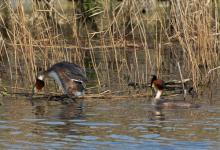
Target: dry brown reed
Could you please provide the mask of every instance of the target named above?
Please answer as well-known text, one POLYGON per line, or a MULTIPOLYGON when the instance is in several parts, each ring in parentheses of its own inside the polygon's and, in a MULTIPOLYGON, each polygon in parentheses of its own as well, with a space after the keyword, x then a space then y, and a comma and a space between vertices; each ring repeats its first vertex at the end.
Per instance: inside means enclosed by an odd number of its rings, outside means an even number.
POLYGON ((1 13, 0 20, 1 24, 0 47, 0 56, 8 65, 13 86, 22 86, 29 90, 31 84, 33 84, 37 71, 43 69, 47 69, 50 65, 62 60, 74 62, 82 66, 87 68, 89 74, 95 73, 96 78, 95 83, 99 87, 98 92, 105 91, 112 87, 116 90, 123 88, 127 88, 127 83, 131 81, 141 83, 145 83, 149 81, 149 75, 154 74, 163 75, 167 73, 172 74, 173 70, 177 70, 177 62, 182 62, 180 63, 184 78, 192 77, 195 88, 208 70, 219 65, 219 30, 218 1, 202 1, 198 0, 180 1, 172 0, 165 2, 159 2, 155 0, 140 0, 136 1, 132 0, 117 1, 105 0, 96 0, 95 4, 87 10, 79 0, 77 2, 64 0, 50 1, 46 0, 38 1, 29 1, 21 0, 15 1, 5 0, 1 0, 1 13))
POLYGON ((208 72, 209 69, 213 68, 219 64, 219 51, 218 53, 219 45, 219 39, 218 35, 219 29, 219 17, 217 12, 219 4, 217 1, 198 1, 200 0, 192 1, 179 1, 171 0, 171 18, 172 26, 174 34, 172 38, 177 39, 183 50, 182 61, 185 69, 191 76, 195 84, 194 86, 198 84, 200 81, 204 82, 203 80, 204 74, 208 72))

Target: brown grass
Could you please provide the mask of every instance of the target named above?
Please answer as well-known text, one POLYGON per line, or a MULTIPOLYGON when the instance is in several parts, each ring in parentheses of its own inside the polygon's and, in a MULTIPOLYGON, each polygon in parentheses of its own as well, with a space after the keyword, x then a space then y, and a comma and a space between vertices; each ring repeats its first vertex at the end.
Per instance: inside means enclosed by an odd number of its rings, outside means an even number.
MULTIPOLYGON (((125 0, 120 2, 107 0, 97 1, 96 7, 91 8, 90 17, 86 20, 83 16, 82 9, 78 9, 80 5, 74 2, 66 2, 68 7, 60 0, 55 1, 52 4, 47 1, 30 1, 28 9, 25 5, 22 0, 16 1, 15 5, 6 0, 2 0, 0 21, 1 25, 0 46, 0 60, 6 64, 9 68, 10 79, 16 87, 22 86, 29 90, 31 84, 33 84, 37 71, 43 69, 47 69, 50 65, 62 60, 70 61, 79 64, 84 67, 89 71, 94 72, 97 79, 95 83, 102 91, 107 90, 119 83, 119 86, 113 90, 124 89, 129 81, 133 81, 141 83, 145 83, 149 81, 149 74, 156 74, 161 75, 171 74, 178 75, 176 78, 180 79, 178 71, 177 62, 180 62, 181 69, 184 77, 193 79, 194 87, 197 87, 200 82, 204 82, 206 74, 209 70, 219 65, 219 30, 218 1, 202 1, 198 0, 182 1, 171 0, 162 4, 162 2, 138 0, 139 1, 125 0)), ((211 77, 217 77, 214 72, 211 77)))

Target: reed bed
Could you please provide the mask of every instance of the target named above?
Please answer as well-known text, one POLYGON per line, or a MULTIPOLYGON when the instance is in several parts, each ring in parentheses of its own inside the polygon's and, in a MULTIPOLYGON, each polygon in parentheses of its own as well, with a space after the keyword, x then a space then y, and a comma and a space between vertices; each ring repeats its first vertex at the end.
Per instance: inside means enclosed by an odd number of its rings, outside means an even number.
MULTIPOLYGON (((88 85, 97 87, 97 93, 110 89, 116 91, 120 89, 128 89, 127 84, 132 81, 142 84, 149 81, 150 74, 156 74, 168 79, 172 77, 180 79, 177 65, 179 62, 183 78, 192 78, 193 86, 197 88, 199 84, 206 84, 208 71, 220 65, 219 62, 219 3, 217 0, 209 1, 192 0, 186 1, 178 1, 174 0, 166 1, 148 0, 150 1, 140 0, 135 1, 131 0, 118 1, 120 0, 92 0, 76 1, 58 0, 54 1, 50 0, 33 1, 17 0, 19 1, 1 0, 0 8, 1 12, 0 19, 0 59, 2 66, 6 66, 9 76, 6 77, 12 87, 24 87, 28 91, 35 80, 36 73, 40 70, 47 69, 50 65, 63 60, 74 62, 86 68, 88 79, 95 81, 88 85)), ((209 75, 212 79, 217 77, 218 71, 214 71, 209 75)))

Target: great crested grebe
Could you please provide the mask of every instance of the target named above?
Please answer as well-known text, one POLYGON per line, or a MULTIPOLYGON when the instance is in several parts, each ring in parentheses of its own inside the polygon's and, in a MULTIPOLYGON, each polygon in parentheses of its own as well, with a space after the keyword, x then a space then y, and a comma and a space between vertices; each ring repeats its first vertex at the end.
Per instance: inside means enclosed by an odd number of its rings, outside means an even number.
POLYGON ((153 102, 152 103, 155 107, 160 108, 197 108, 200 106, 196 104, 193 104, 189 102, 182 100, 171 100, 161 99, 161 96, 163 91, 165 87, 165 82, 163 80, 159 79, 154 75, 152 75, 151 83, 151 87, 155 90, 156 94, 157 95, 153 98, 153 102))
POLYGON ((64 61, 62 62, 60 62, 53 65, 47 70, 46 71, 42 71, 37 74, 35 86, 34 84, 32 91, 32 96, 33 96, 36 90, 41 90, 44 86, 45 85, 44 81, 45 77, 49 77, 55 80, 59 87, 65 95, 72 96, 80 96, 84 94, 85 87, 85 83, 87 80, 84 70, 79 66, 73 63, 72 63, 64 61))

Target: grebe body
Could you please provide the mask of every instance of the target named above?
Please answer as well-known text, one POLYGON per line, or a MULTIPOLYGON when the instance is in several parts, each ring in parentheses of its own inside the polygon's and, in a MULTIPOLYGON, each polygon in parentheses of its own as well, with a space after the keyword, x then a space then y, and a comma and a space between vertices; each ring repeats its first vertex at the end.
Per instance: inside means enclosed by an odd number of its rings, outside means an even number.
POLYGON ((155 99, 154 97, 153 104, 156 108, 167 109, 183 108, 187 109, 188 108, 199 108, 200 106, 196 104, 192 104, 192 103, 181 100, 173 100, 159 99, 155 99))
POLYGON ((63 61, 65 62, 60 62, 55 64, 48 69, 49 70, 43 71, 38 73, 36 78, 36 82, 33 88, 33 95, 36 90, 41 90, 44 86, 45 85, 44 80, 47 77, 54 79, 63 93, 69 95, 80 96, 84 94, 85 87, 85 83, 87 80, 84 70, 79 66, 73 63, 67 62, 63 61))

